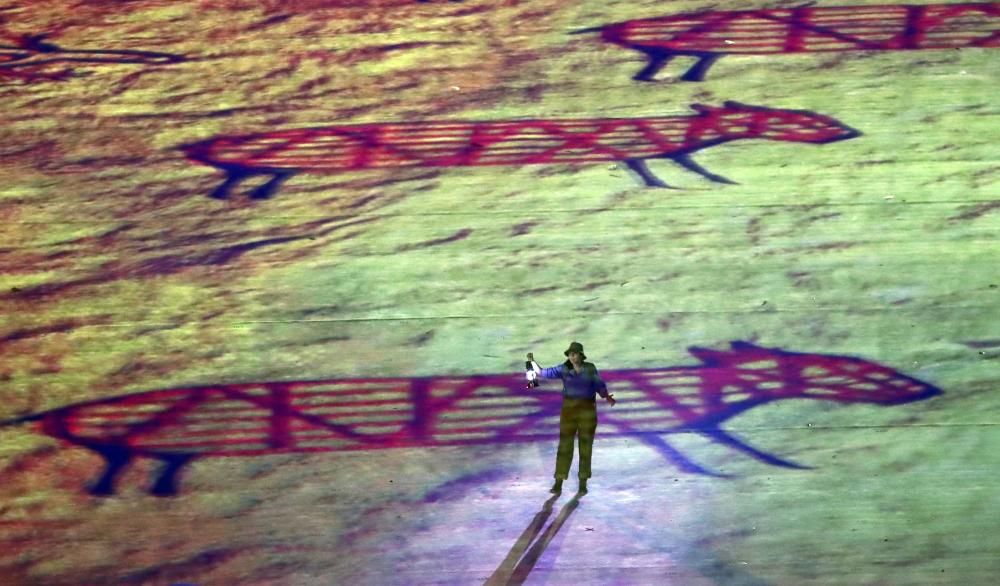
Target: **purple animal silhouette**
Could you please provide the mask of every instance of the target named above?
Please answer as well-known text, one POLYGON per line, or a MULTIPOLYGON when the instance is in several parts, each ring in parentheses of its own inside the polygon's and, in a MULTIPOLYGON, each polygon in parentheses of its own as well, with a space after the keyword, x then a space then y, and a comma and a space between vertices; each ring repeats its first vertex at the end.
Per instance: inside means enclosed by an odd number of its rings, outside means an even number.
POLYGON ((952 4, 827 6, 688 13, 645 19, 637 19, 574 32, 600 32, 604 41, 647 54, 649 62, 633 79, 651 82, 660 69, 675 56, 693 56, 699 59, 680 79, 687 81, 701 81, 713 63, 726 54, 765 54, 846 51, 882 51, 1000 47, 1000 2, 952 4))
MULTIPOLYGON (((178 476, 185 464, 198 457, 230 457, 275 454, 546 441, 558 436, 560 400, 558 393, 524 389, 521 374, 511 374, 246 383, 151 391, 75 404, 0 423, 7 426, 35 420, 46 435, 98 452, 107 462, 103 474, 90 486, 92 495, 113 495, 116 476, 135 457, 157 458, 165 463, 151 492, 163 496, 176 494, 178 476)), ((768 464, 797 468, 801 466, 759 450, 722 429, 722 423, 754 407, 784 399, 817 399, 844 403, 899 404, 927 399, 941 393, 936 387, 870 361, 848 356, 798 353, 733 341, 728 351, 692 347, 688 350, 702 362, 696 366, 602 371, 602 376, 622 403, 602 413, 602 437, 635 437, 649 444, 686 472, 717 475, 688 459, 662 439, 664 434, 696 432, 768 464)))
POLYGON ((861 133, 828 116, 806 111, 767 108, 726 101, 722 107, 693 104, 696 115, 641 118, 592 119, 404 122, 321 127, 271 131, 257 134, 218 137, 182 147, 189 159, 221 169, 227 174, 225 180, 210 195, 224 200, 238 183, 252 175, 266 175, 272 178, 251 193, 253 199, 269 198, 287 178, 301 172, 324 174, 376 168, 564 164, 591 164, 601 162, 623 162, 650 187, 670 187, 651 173, 644 162, 649 159, 669 159, 715 182, 733 183, 702 168, 689 157, 696 151, 733 140, 762 139, 819 144, 854 138, 861 133))

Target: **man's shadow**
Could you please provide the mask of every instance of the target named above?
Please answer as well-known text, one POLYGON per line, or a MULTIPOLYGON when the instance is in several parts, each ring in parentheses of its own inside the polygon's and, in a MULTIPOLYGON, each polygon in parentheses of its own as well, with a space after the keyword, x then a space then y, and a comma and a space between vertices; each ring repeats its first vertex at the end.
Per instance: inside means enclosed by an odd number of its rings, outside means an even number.
POLYGON ((577 493, 563 507, 557 516, 539 538, 541 531, 552 512, 554 504, 560 495, 556 494, 545 501, 542 508, 525 529, 501 564, 485 583, 485 586, 509 586, 522 585, 552 540, 578 505, 582 494, 577 493))

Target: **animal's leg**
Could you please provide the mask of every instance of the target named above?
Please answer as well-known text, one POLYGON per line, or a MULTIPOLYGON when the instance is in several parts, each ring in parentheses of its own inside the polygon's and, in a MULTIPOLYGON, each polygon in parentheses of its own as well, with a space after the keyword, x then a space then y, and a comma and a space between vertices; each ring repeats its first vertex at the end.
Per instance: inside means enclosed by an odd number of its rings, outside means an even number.
POLYGON ((722 55, 717 53, 706 53, 698 55, 698 60, 680 79, 684 81, 703 81, 709 69, 722 55))
POLYGON ((251 199, 268 199, 275 193, 282 183, 292 176, 294 172, 274 172, 271 179, 264 184, 252 191, 250 195, 251 199))
POLYGON ((653 433, 640 433, 639 438, 659 451, 669 458, 678 468, 685 472, 717 477, 727 477, 731 475, 712 471, 702 467, 689 459, 680 452, 671 446, 657 434, 653 433))
POLYGON ((104 458, 106 466, 102 476, 90 485, 89 490, 90 494, 97 496, 109 496, 115 494, 115 480, 120 471, 130 462, 132 455, 128 447, 112 445, 88 445, 87 447, 97 452, 104 458))
POLYGON ((647 186, 665 188, 676 189, 661 180, 650 172, 644 160, 640 159, 625 159, 623 162, 644 181, 647 186))
POLYGON ((639 49, 646 54, 649 60, 646 66, 632 78, 637 81, 655 81, 655 75, 673 58, 674 53, 670 51, 659 49, 639 49))
POLYGON ((217 199, 227 199, 231 190, 240 182, 247 177, 254 174, 246 169, 241 167, 224 167, 222 170, 226 173, 226 177, 222 184, 210 193, 209 197, 217 199))
POLYGON ((700 175, 714 182, 729 184, 738 184, 727 178, 709 171, 694 161, 689 154, 685 154, 669 155, 666 157, 674 161, 683 167, 700 175))
POLYGON ((718 428, 707 430, 698 430, 703 434, 720 443, 745 453, 761 461, 772 465, 789 468, 800 469, 811 469, 811 467, 798 464, 761 451, 747 444, 735 437, 718 428))
POLYGON ((158 458, 164 461, 164 466, 160 471, 155 483, 150 492, 156 496, 175 496, 178 491, 178 486, 179 474, 184 466, 194 458, 195 454, 173 454, 169 455, 162 455, 158 458))

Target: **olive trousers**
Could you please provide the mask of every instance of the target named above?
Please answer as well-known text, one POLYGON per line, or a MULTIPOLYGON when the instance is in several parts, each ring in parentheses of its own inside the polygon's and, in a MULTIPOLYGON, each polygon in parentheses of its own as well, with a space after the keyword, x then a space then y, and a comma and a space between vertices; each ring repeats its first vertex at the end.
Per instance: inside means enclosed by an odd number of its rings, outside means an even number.
POLYGON ((597 426, 597 417, 596 400, 564 398, 561 409, 560 418, 560 433, 555 474, 556 479, 567 479, 572 461, 574 449, 574 438, 579 437, 579 458, 578 475, 579 479, 589 479, 591 475, 591 461, 595 434, 597 426))

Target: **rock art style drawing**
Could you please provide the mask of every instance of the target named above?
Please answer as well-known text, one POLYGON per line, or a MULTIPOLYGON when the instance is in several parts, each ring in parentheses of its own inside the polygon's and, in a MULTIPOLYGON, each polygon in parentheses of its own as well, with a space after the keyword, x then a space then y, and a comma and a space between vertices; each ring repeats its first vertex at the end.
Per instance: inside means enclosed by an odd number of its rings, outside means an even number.
MULTIPOLYGON (((68 443, 92 449, 103 457, 107 467, 89 490, 94 495, 113 495, 117 475, 135 457, 155 458, 165 463, 150 492, 162 496, 176 495, 181 469, 195 458, 465 445, 549 441, 558 436, 560 397, 552 388, 525 390, 520 372, 512 374, 249 383, 150 391, 75 404, 0 423, 7 426, 35 421, 43 433, 68 443)), ((696 464, 666 442, 663 435, 695 432, 770 465, 798 468, 803 467, 753 447, 721 428, 724 422, 752 408, 785 399, 809 399, 890 406, 928 399, 943 392, 934 386, 878 364, 857 357, 793 352, 737 341, 727 350, 688 348, 701 365, 603 371, 602 376, 622 402, 620 406, 602 412, 600 437, 635 437, 659 451, 666 459, 686 472, 723 476, 696 464)))
POLYGON ((710 67, 721 57, 728 54, 770 54, 841 51, 885 51, 1000 47, 1000 2, 951 4, 831 6, 689 13, 626 21, 574 32, 600 32, 603 41, 645 53, 649 63, 633 77, 640 81, 652 81, 663 66, 676 56, 693 56, 699 60, 680 78, 686 81, 702 81, 710 67))
POLYGON ((715 182, 733 183, 699 166, 689 156, 696 151, 734 140, 755 139, 821 144, 858 137, 860 132, 828 116, 807 111, 759 107, 728 101, 721 106, 692 104, 695 115, 640 118, 398 122, 304 128, 213 138, 182 147, 189 159, 223 170, 227 178, 209 195, 224 200, 239 182, 253 175, 267 175, 271 179, 251 192, 250 198, 263 199, 272 196, 284 181, 298 173, 327 174, 358 170, 392 168, 515 165, 624 163, 650 187, 670 187, 648 170, 646 159, 669 159, 715 182))
POLYGON ((159 65, 177 63, 187 60, 184 56, 149 51, 127 50, 67 49, 45 40, 48 35, 14 35, 0 33, 0 81, 4 78, 28 81, 52 81, 69 79, 75 73, 71 68, 65 68, 53 70, 52 66, 68 64, 105 64, 109 63, 159 65))

